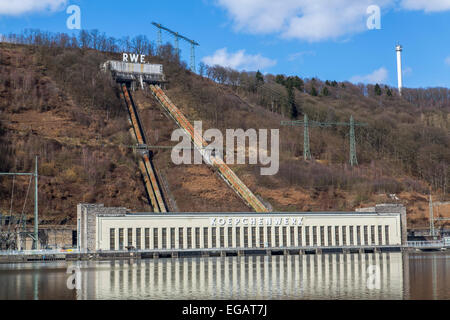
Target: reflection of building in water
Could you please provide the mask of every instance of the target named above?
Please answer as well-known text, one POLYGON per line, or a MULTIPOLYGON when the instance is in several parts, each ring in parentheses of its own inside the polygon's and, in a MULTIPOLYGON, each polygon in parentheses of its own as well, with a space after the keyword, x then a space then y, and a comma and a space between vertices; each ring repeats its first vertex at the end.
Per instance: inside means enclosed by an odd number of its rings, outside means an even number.
POLYGON ((257 256, 210 258, 141 260, 133 263, 122 261, 99 263, 93 262, 91 268, 83 269, 83 284, 79 299, 263 299, 335 299, 402 299, 404 290, 402 253, 376 253, 374 254, 339 254, 272 256, 257 256), (368 267, 374 265, 379 267, 379 288, 369 289, 368 284, 369 276, 368 267))
POLYGON ((145 213, 130 213, 124 208, 106 208, 101 205, 79 204, 77 213, 78 247, 82 250, 122 250, 132 247, 139 250, 168 250, 277 248, 322 247, 400 246, 406 239, 406 208, 400 205, 377 205, 364 211, 350 212, 258 213, 169 213, 165 214, 145 213))

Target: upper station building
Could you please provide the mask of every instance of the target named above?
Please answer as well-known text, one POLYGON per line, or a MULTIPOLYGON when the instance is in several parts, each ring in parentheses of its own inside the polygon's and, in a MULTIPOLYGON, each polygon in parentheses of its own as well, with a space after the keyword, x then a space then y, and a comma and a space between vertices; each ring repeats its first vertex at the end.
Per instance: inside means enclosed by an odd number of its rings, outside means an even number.
POLYGON ((163 70, 163 64, 151 64, 145 62, 145 55, 131 54, 123 53, 123 57, 122 61, 112 60, 107 61, 100 66, 103 71, 110 71, 112 76, 116 81, 121 82, 130 83, 133 88, 138 83, 143 88, 144 83, 153 84, 164 84, 166 80, 163 70))
POLYGON ((254 249, 262 248, 271 249, 296 248, 357 247, 369 246, 374 247, 400 247, 406 240, 406 210, 404 206, 385 204, 353 212, 243 213, 167 213, 163 214, 147 213, 133 213, 125 208, 107 208, 102 205, 79 204, 77 209, 78 247, 81 251, 114 250, 125 250, 130 247, 139 250, 155 250, 254 249))

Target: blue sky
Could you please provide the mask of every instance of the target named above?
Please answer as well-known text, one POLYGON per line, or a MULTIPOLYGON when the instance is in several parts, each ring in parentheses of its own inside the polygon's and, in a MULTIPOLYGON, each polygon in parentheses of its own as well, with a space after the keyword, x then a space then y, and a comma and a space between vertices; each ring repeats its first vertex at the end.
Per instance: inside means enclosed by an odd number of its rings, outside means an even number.
MULTIPOLYGON (((395 45, 398 40, 404 48, 403 55, 404 87, 432 87, 437 86, 450 87, 450 0, 236 0, 148 1, 130 0, 125 2, 116 0, 0 0, 0 35, 32 28, 57 32, 77 32, 66 28, 67 13, 66 8, 70 5, 78 5, 81 10, 81 28, 86 29, 96 29, 116 37, 143 34, 156 41, 156 31, 150 21, 156 21, 200 43, 196 50, 197 62, 217 63, 238 69, 254 70, 259 69, 264 72, 342 81, 347 80, 355 82, 380 82, 396 86, 397 80, 395 45), (368 29, 366 22, 371 14, 366 12, 369 5, 376 5, 380 8, 381 29, 368 29)), ((189 48, 187 44, 180 42, 184 60, 189 60, 189 48)), ((173 42, 173 38, 163 33, 163 41, 173 42)))

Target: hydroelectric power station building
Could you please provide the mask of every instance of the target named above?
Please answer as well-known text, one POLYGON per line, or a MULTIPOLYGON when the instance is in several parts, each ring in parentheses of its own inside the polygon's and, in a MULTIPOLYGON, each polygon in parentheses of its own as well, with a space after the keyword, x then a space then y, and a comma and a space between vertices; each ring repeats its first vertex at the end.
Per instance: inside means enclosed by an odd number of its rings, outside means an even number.
POLYGON ((159 85, 165 82, 162 65, 145 64, 145 56, 123 53, 123 61, 107 61, 102 66, 103 71, 110 71, 112 76, 120 85, 129 113, 132 137, 139 146, 146 146, 147 142, 144 128, 139 115, 139 111, 134 104, 129 87, 135 88, 138 82, 142 88, 148 88, 161 107, 190 138, 195 148, 201 152, 206 161, 217 173, 255 212, 251 213, 169 213, 158 181, 158 177, 148 152, 143 152, 139 164, 153 213, 134 213, 124 208, 107 208, 102 205, 79 204, 77 208, 77 247, 82 252, 137 250, 156 254, 173 254, 217 252, 226 253, 232 251, 239 253, 243 252, 260 251, 268 253, 279 250, 318 250, 333 249, 348 250, 359 248, 383 249, 398 248, 406 241, 406 208, 401 205, 381 205, 352 212, 287 212, 281 213, 272 212, 264 205, 227 165, 221 157, 205 155, 203 151, 208 144, 202 137, 196 137, 194 127, 163 91, 159 85))
POLYGON ((77 211, 78 248, 82 251, 115 251, 132 249, 164 252, 175 251, 183 251, 260 250, 325 248, 362 248, 366 247, 379 248, 400 247, 406 240, 406 209, 403 205, 386 204, 351 212, 243 213, 133 213, 125 208, 107 208, 102 205, 78 204, 77 211))

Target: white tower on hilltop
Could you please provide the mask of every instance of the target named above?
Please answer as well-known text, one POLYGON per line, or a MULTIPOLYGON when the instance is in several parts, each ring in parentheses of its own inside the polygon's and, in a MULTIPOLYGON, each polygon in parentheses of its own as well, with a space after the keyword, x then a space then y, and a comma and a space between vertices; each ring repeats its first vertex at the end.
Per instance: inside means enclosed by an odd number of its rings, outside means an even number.
POLYGON ((398 81, 398 86, 399 94, 401 97, 402 93, 402 86, 403 88, 402 81, 402 65, 401 58, 402 46, 398 44, 396 45, 397 59, 397 63, 398 81))

